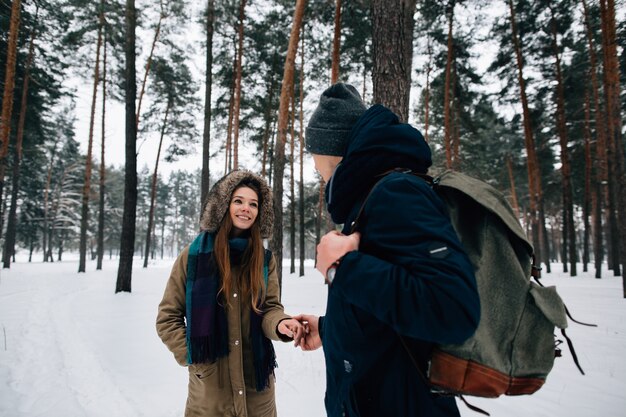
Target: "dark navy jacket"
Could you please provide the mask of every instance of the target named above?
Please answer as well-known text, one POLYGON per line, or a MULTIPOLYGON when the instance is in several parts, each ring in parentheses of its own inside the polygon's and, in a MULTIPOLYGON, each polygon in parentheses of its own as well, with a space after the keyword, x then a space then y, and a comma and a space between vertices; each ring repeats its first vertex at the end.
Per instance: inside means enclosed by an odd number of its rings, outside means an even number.
POLYGON ((410 174, 396 173, 380 176, 393 168, 401 167, 425 173, 431 163, 430 149, 419 132, 408 124, 400 124, 396 116, 384 106, 376 105, 364 113, 352 130, 346 154, 328 184, 326 199, 334 223, 344 224, 344 233, 349 233, 351 224, 370 190, 376 184, 356 225, 361 237, 359 250, 348 253, 341 259, 333 284, 329 289, 326 314, 320 322, 327 374, 326 407, 328 416, 459 416, 454 399, 431 394, 400 341, 400 334, 405 338, 425 374, 430 351, 435 344, 460 343, 473 334, 479 320, 479 301, 472 267, 451 225, 444 204, 425 181, 410 174))

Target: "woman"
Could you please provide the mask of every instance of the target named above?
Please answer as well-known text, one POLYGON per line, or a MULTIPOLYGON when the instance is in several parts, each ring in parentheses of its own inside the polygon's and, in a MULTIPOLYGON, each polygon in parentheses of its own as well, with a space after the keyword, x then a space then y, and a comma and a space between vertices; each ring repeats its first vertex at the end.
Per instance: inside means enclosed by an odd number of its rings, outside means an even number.
POLYGON ((273 372, 276 364, 272 340, 295 341, 297 346, 304 332, 302 325, 296 320, 285 314, 280 301, 275 259, 271 253, 263 248, 262 240, 271 234, 273 219, 271 190, 261 177, 246 171, 233 171, 215 184, 209 193, 201 221, 201 232, 191 245, 185 248, 175 262, 159 308, 156 325, 158 334, 180 364, 189 367, 189 385, 185 416, 276 416, 276 410, 273 372))

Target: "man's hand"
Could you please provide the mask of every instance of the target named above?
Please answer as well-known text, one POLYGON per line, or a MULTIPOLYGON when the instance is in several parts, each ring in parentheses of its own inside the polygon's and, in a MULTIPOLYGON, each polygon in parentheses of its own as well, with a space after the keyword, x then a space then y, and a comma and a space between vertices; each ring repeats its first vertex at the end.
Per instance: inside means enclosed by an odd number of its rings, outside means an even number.
POLYGON ((321 272, 325 279, 329 267, 336 262, 347 253, 358 249, 360 241, 360 234, 357 232, 347 236, 335 231, 331 231, 322 237, 317 247, 317 258, 316 269, 321 272))
POLYGON ((322 346, 322 341, 319 332, 319 316, 301 314, 294 316, 294 319, 298 320, 304 327, 305 331, 305 335, 296 346, 300 346, 303 351, 310 351, 318 349, 322 346))

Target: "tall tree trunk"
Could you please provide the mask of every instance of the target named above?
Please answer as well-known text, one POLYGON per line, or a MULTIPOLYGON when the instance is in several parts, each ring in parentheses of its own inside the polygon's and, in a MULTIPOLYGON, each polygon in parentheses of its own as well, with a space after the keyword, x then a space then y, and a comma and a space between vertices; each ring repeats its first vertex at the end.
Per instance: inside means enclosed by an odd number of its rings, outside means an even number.
MULTIPOLYGON (((602 23, 602 34, 603 44, 605 97, 608 126, 608 144, 609 176, 608 180, 609 194, 609 217, 611 233, 612 266, 615 277, 620 275, 620 266, 626 267, 626 245, 623 241, 626 236, 626 207, 622 206, 626 203, 625 188, 626 175, 624 171, 624 150, 621 137, 622 124, 621 117, 620 82, 619 64, 617 52, 616 24, 615 19, 615 5, 614 0, 601 0, 600 4, 602 23)), ((626 273, 623 273, 623 295, 626 299, 626 273)))
POLYGON ((272 132, 272 122, 273 118, 272 115, 273 99, 274 95, 275 85, 273 76, 269 84, 269 91, 267 95, 268 99, 267 101, 265 115, 265 125, 263 133, 263 140, 262 162, 261 160, 262 169, 261 176, 266 177, 268 173, 266 168, 268 156, 268 143, 272 132))
POLYGON ((543 223, 546 221, 542 219, 542 205, 540 201, 541 191, 541 172, 538 161, 532 127, 524 77, 523 76, 523 58, 517 29, 517 25, 513 0, 509 0, 512 35, 512 40, 516 56, 518 79, 520 90, 520 98, 523 110, 523 122, 525 141, 525 145, 527 153, 527 168, 530 200, 529 215, 532 226, 533 244, 538 260, 543 260, 549 268, 549 261, 547 251, 542 248, 545 244, 543 223))
POLYGON ((601 270, 604 254, 602 219, 602 207, 607 205, 608 201, 608 193, 604 184, 608 181, 607 174, 607 162, 608 158, 606 140, 606 123, 603 111, 600 110, 599 84, 597 77, 597 59, 588 9, 585 0, 581 0, 589 51, 590 66, 589 70, 590 74, 594 111, 596 139, 596 160, 597 166, 596 171, 594 191, 597 206, 594 209, 594 260, 595 274, 596 278, 601 278, 601 270))
POLYGON ((573 194, 571 182, 571 166, 568 147, 568 139, 565 115, 565 105, 563 79, 561 68, 561 60, 558 43, 557 32, 557 24, 553 8, 550 4, 549 6, 551 14, 551 32, 552 36, 551 40, 555 61, 555 75, 557 83, 556 100, 557 108, 556 115, 557 129, 561 151, 561 161, 563 214, 563 252, 564 272, 567 272, 567 262, 569 259, 570 267, 570 276, 577 276, 577 270, 576 232, 574 224, 574 215, 573 194))
POLYGON ((300 84, 299 88, 300 94, 299 105, 300 103, 299 116, 299 170, 299 226, 300 230, 299 237, 299 250, 300 254, 299 271, 299 276, 304 276, 305 244, 305 220, 304 201, 305 197, 304 192, 304 161, 303 157, 304 153, 304 116, 303 106, 304 98, 304 82, 305 44, 304 40, 305 32, 305 25, 303 25, 301 39, 301 55, 300 78, 300 84))
POLYGON ((154 216, 156 199, 158 172, 158 168, 162 145, 168 121, 168 118, 171 105, 171 99, 169 99, 166 109, 160 134, 160 138, 159 142, 154 171, 152 177, 151 190, 150 205, 148 219, 148 223, 146 241, 145 247, 143 268, 147 268, 151 245, 151 238, 154 222, 154 216))
POLYGON ((290 274, 295 274, 295 247, 296 243, 295 198, 295 139, 296 141, 295 132, 295 112, 296 108, 295 101, 295 88, 292 89, 291 106, 291 131, 290 154, 290 259, 290 274))
POLYGON ((408 121, 413 50, 413 35, 414 21, 413 17, 416 5, 416 0, 371 0, 373 71, 372 75, 373 85, 373 96, 374 102, 383 104, 397 114, 402 122, 408 121))
POLYGON ((159 39, 162 22, 165 17, 163 2, 163 0, 160 0, 160 7, 161 11, 159 17, 159 18, 151 46, 150 52, 146 62, 146 66, 143 79, 141 88, 138 99, 135 119, 136 123, 136 130, 138 131, 140 116, 141 106, 149 73, 151 68, 152 59, 154 54, 155 47, 159 39))
POLYGON ((591 125, 590 120, 591 109, 588 85, 585 89, 584 99, 585 103, 584 112, 584 145, 585 163, 583 209, 583 221, 584 225, 583 238, 583 255, 582 259, 583 265, 583 272, 587 272, 590 259, 590 252, 589 248, 590 244, 591 228, 590 218, 596 215, 595 209, 597 202, 593 201, 592 174, 593 166, 591 140, 591 125))
POLYGON ((238 155, 239 133, 239 121, 241 101, 242 62, 243 54, 244 25, 246 0, 240 0, 239 16, 238 41, 235 69, 235 88, 234 109, 233 122, 234 126, 233 131, 233 169, 238 170, 238 155))
POLYGON ((52 175, 56 153, 56 147, 58 143, 58 138, 54 141, 54 146, 50 155, 47 173, 46 184, 44 191, 43 235, 42 242, 43 240, 43 249, 44 257, 43 262, 53 262, 52 252, 51 249, 52 243, 49 219, 49 204, 48 206, 49 199, 52 175))
MULTIPOLYGON (((2 104, 2 112, 0 118, 0 207, 3 207, 3 196, 6 165, 6 161, 8 154, 10 135, 14 92, 17 55, 17 47, 19 31, 21 6, 21 0, 13 0, 11 8, 11 12, 9 32, 7 47, 6 66, 2 104)), ((2 230, 2 220, 0 215, 0 230, 2 230)))
MULTIPOLYGON (((16 145, 14 152, 12 187, 11 200, 3 251, 3 268, 10 268, 11 257, 14 256, 15 249, 17 218, 17 204, 19 189, 19 181, 21 168, 22 150, 26 112, 27 108, 28 92, 30 73, 34 52, 34 41, 36 34, 35 26, 31 31, 26 65, 22 89, 22 94, 20 106, 20 112, 17 130, 16 145)), ((36 8, 35 22, 37 22, 38 10, 38 5, 36 8)))
POLYGON ((454 46, 453 43, 453 30, 454 12, 455 0, 451 0, 446 7, 446 14, 448 23, 447 54, 445 74, 444 99, 444 144, 446 155, 446 168, 451 169, 453 164, 452 145, 451 109, 450 107, 451 101, 453 53, 454 46))
POLYGON ((164 234, 165 227, 165 216, 163 216, 163 218, 161 222, 161 232, 160 251, 160 259, 163 259, 164 257, 164 253, 165 233, 164 234))
POLYGON ((214 13, 214 0, 208 0, 207 5, 206 28, 206 54, 205 77, 205 94, 204 117, 203 143, 202 160, 201 189, 201 205, 200 216, 202 216, 203 209, 206 202, 206 198, 208 194, 210 185, 210 144, 211 116, 212 112, 211 107, 213 59, 213 42, 214 22, 215 18, 214 13))
POLYGON ((103 64, 102 87, 102 104, 101 127, 101 151, 100 160, 99 183, 99 211, 98 220, 97 243, 97 263, 96 270, 101 270, 103 261, 104 251, 104 234, 105 212, 106 178, 105 149, 106 101, 107 60, 106 33, 105 31, 103 49, 103 64))
POLYGON ((93 139, 95 119, 95 113, 97 93, 100 76, 99 72, 100 58, 100 51, 102 44, 102 35, 104 24, 104 0, 100 0, 100 8, 99 21, 95 63, 93 88, 90 118, 89 132, 87 153, 85 165, 85 171, 84 182, 82 192, 82 201, 80 231, 79 256, 79 265, 78 272, 86 272, 87 231, 89 218, 89 204, 91 184, 92 160, 93 139))
POLYGON ((334 31, 333 42, 332 58, 331 69, 331 84, 337 83, 339 79, 340 69, 340 50, 341 28, 341 16, 342 0, 336 0, 335 3, 334 31))
POLYGON ((270 241, 270 247, 276 257, 277 263, 277 272, 279 280, 279 287, 282 288, 283 222, 283 182, 285 159, 285 145, 287 134, 289 111, 289 101, 294 82, 294 77, 295 59, 299 42, 299 36, 306 4, 306 0, 297 0, 294 13, 293 21, 287 53, 285 61, 281 90, 278 120, 278 133, 275 144, 274 153, 274 171, 273 175, 276 180, 273 186, 274 207, 275 219, 274 217, 273 235, 270 241))
MULTIPOLYGON (((232 156, 232 137, 234 121, 234 107, 236 84, 235 76, 233 76, 233 81, 231 86, 229 102, 228 121, 227 126, 227 130, 225 150, 225 168, 224 175, 231 171, 232 164, 231 166, 232 156)), ((236 44, 235 47, 235 61, 236 61, 237 51, 236 44)), ((236 62, 235 62, 233 67, 236 67, 236 62)))
POLYGON ((115 292, 131 292, 133 255, 134 251, 137 196, 137 172, 136 143, 137 127, 135 118, 136 80, 135 56, 136 52, 136 38, 135 34, 136 24, 135 0, 126 0, 126 32, 125 55, 126 60, 125 83, 125 112, 126 118, 125 175, 124 204, 122 230, 120 250, 120 259, 115 292))

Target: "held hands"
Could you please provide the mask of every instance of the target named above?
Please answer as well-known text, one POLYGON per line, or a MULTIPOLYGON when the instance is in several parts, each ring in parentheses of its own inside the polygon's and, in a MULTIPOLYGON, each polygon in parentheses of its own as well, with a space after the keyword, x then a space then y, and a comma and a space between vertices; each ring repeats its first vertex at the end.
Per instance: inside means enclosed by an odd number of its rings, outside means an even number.
POLYGON ((356 232, 346 236, 337 231, 331 231, 322 237, 317 247, 317 259, 316 268, 326 279, 326 274, 330 266, 337 261, 347 253, 358 249, 360 241, 360 234, 356 232))
POLYGON ((301 339, 299 345, 297 342, 295 345, 296 347, 300 346, 303 351, 310 351, 318 349, 322 346, 322 341, 319 332, 319 317, 312 315, 301 314, 293 317, 297 320, 303 324, 305 329, 305 336, 301 339))
POLYGON ((280 321, 277 329, 279 333, 285 336, 293 339, 296 347, 300 345, 302 340, 305 336, 305 327, 298 319, 294 318, 286 319, 280 321))

